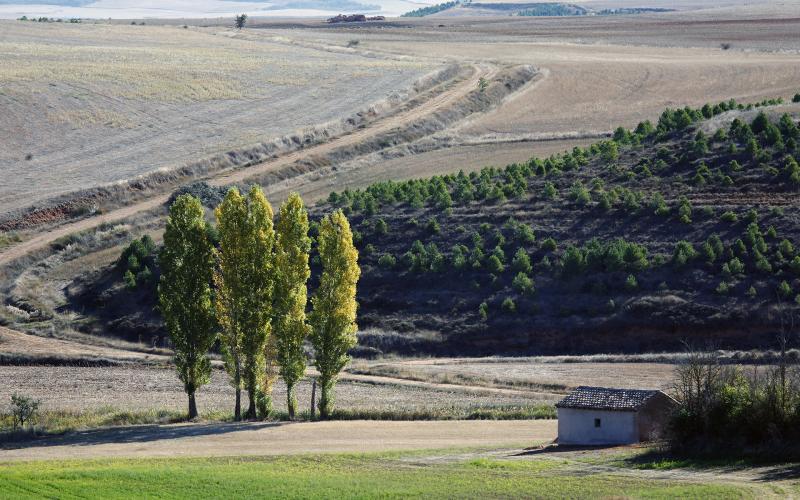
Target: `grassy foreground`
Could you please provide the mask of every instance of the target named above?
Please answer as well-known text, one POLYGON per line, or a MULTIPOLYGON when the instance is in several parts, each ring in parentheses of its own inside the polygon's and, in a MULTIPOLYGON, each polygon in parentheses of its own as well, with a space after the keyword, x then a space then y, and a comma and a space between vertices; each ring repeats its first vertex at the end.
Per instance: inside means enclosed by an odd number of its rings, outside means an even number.
POLYGON ((646 479, 610 474, 570 474, 570 466, 555 460, 463 459, 442 460, 442 453, 435 454, 407 453, 355 455, 347 454, 266 458, 142 459, 43 462, 0 464, 0 498, 34 498, 47 497, 70 498, 127 498, 131 497, 188 498, 359 498, 392 497, 459 498, 516 497, 556 498, 599 497, 670 498, 751 498, 755 493, 747 488, 721 484, 706 484, 646 479))

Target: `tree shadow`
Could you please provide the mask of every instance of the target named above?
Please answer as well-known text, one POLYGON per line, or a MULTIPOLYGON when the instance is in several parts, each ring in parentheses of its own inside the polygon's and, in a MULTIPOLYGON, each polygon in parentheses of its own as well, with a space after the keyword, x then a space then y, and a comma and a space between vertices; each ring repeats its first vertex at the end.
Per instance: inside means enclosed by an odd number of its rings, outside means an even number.
POLYGON ((105 444, 146 443, 155 441, 208 436, 215 436, 239 432, 252 431, 288 425, 288 422, 240 422, 236 423, 216 423, 130 426, 72 432, 59 436, 49 436, 22 441, 0 443, 0 450, 15 450, 31 448, 59 446, 87 446, 105 444))

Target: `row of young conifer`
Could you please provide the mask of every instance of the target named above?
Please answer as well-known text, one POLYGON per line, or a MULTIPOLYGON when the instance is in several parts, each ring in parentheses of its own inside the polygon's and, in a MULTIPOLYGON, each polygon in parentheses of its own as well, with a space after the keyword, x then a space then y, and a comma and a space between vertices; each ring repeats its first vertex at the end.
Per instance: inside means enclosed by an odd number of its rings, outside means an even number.
POLYGON ((266 417, 270 412, 272 388, 279 375, 286 383, 288 412, 291 419, 296 413, 295 387, 306 371, 305 339, 313 344, 321 391, 319 407, 321 418, 329 416, 333 408, 335 383, 339 373, 349 361, 348 350, 356 344, 356 287, 360 272, 349 222, 339 209, 321 220, 316 244, 321 266, 319 282, 311 298, 311 312, 306 318, 311 245, 308 213, 299 195, 293 193, 282 206, 276 223, 272 208, 259 186, 254 186, 245 196, 232 187, 214 211, 219 241, 215 246, 199 199, 189 194, 179 196, 170 207, 159 263, 161 275, 158 287, 159 307, 174 347, 176 368, 189 399, 189 418, 197 417, 196 391, 210 381, 211 367, 209 352, 218 340, 222 351, 226 370, 236 391, 235 420, 242 419, 241 392, 246 390, 250 402, 244 418, 266 417))

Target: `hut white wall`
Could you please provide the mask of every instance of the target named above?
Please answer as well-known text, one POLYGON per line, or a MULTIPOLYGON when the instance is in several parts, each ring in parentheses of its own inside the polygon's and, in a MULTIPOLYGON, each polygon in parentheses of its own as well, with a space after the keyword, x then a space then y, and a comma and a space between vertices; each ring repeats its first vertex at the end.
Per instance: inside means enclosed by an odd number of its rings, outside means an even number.
POLYGON ((570 445, 590 445, 623 444, 635 443, 639 441, 636 411, 610 411, 564 408, 558 408, 558 443, 570 445), (601 426, 595 428, 595 421, 599 417, 601 426))

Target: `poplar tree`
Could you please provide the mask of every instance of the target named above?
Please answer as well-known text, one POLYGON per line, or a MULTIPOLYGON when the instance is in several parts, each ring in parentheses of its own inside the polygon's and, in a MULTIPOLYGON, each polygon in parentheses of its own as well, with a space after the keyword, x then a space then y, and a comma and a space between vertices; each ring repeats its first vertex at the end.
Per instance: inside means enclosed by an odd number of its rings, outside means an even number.
POLYGON ((217 217, 220 246, 218 253, 219 268, 214 279, 218 288, 216 306, 218 319, 223 328, 223 343, 226 367, 231 376, 236 392, 235 419, 241 420, 241 388, 247 389, 249 400, 247 418, 256 418, 256 397, 262 388, 266 369, 265 351, 269 335, 272 310, 274 229, 272 209, 260 188, 253 185, 246 199, 240 195, 236 188, 230 189, 221 204, 215 211, 217 217))
POLYGON ((308 235, 309 227, 308 215, 301 198, 297 193, 292 193, 281 207, 276 229, 277 236, 276 247, 276 273, 273 330, 276 344, 276 352, 280 373, 287 386, 287 405, 290 418, 294 418, 296 409, 295 385, 305 374, 306 360, 302 345, 310 330, 306 322, 307 282, 310 276, 309 259, 311 240, 308 235))
POLYGON ((349 362, 348 350, 357 344, 356 333, 356 287, 360 274, 358 263, 358 253, 353 244, 352 234, 348 220, 340 209, 321 220, 318 239, 318 248, 322 269, 319 285, 312 299, 312 311, 309 318, 312 329, 311 340, 315 350, 315 365, 320 374, 321 396, 319 406, 321 418, 326 418, 332 413, 334 402, 333 390, 339 373, 349 362))
POLYGON ((190 419, 198 417, 198 413, 195 396, 196 390, 210 381, 211 367, 208 353, 216 338, 216 325, 212 300, 211 285, 214 263, 213 246, 207 235, 204 213, 200 200, 188 194, 178 197, 171 207, 164 235, 164 246, 159 256, 161 276, 158 288, 159 307, 175 350, 174 361, 188 397, 188 411, 190 419))

